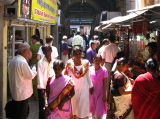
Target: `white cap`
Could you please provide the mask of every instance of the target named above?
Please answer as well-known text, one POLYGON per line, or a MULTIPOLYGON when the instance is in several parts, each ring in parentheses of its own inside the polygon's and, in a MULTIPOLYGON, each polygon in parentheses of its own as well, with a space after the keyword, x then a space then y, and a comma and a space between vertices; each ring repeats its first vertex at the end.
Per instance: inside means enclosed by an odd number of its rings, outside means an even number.
POLYGON ((63 39, 67 39, 67 36, 63 36, 63 39))
POLYGON ((96 39, 99 37, 96 35, 94 35, 93 38, 96 39))

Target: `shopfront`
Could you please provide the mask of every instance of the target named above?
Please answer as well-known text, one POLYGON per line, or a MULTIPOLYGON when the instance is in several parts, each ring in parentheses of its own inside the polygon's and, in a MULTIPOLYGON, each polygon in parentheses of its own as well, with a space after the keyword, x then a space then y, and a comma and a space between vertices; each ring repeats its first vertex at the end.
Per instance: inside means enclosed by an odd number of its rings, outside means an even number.
POLYGON ((51 34, 51 27, 55 25, 56 24, 57 6, 56 0, 15 0, 15 2, 14 2, 10 5, 1 6, 0 16, 2 16, 0 28, 1 32, 0 31, 1 40, 0 44, 2 45, 0 46, 1 52, 1 63, 0 67, 2 68, 1 75, 1 81, 0 79, 1 84, 1 88, 0 113, 0 118, 5 118, 5 112, 4 110, 7 100, 11 98, 9 92, 8 84, 7 69, 7 65, 10 59, 14 57, 15 55, 16 49, 19 44, 23 42, 27 42, 31 45, 31 36, 36 34, 40 36, 41 40, 42 38, 45 43, 45 40, 46 36, 51 34))
POLYGON ((30 45, 31 43, 31 36, 37 34, 35 35, 39 35, 40 39, 42 39, 44 42, 45 44, 45 39, 47 35, 51 34, 50 28, 51 26, 56 24, 57 4, 55 0, 44 0, 46 1, 40 0, 20 0, 16 2, 11 6, 5 6, 5 10, 4 19, 6 19, 7 24, 7 32, 6 30, 7 38, 7 44, 8 56, 8 60, 12 58, 15 54, 17 46, 21 43, 24 42, 28 42, 30 45))

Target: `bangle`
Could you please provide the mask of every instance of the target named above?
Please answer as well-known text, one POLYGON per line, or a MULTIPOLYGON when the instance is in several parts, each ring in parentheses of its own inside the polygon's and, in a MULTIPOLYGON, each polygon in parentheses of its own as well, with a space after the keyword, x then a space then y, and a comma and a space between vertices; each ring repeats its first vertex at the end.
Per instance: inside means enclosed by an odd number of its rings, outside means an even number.
POLYGON ((68 96, 71 100, 72 97, 69 95, 68 96))

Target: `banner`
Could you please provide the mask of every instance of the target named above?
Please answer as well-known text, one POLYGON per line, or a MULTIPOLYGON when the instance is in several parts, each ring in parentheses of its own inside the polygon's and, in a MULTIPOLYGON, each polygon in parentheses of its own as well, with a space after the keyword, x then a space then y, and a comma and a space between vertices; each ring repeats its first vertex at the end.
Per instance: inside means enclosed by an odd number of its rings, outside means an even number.
POLYGON ((18 3, 18 15, 17 16, 21 18, 30 19, 31 11, 31 0, 19 0, 18 3))
POLYGON ((31 10, 31 19, 34 20, 44 22, 55 24, 56 22, 57 6, 57 0, 32 0, 31 7, 32 5, 31 10))

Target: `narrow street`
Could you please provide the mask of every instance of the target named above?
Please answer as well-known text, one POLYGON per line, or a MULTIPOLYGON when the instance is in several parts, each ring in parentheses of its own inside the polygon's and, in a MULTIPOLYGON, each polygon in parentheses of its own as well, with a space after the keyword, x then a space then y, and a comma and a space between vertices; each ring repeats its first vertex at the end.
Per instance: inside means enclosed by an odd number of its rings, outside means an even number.
POLYGON ((38 119, 38 114, 39 110, 38 105, 38 101, 35 101, 33 97, 32 96, 29 100, 29 104, 30 110, 29 115, 27 119, 38 119))
MULTIPOLYGON (((38 101, 35 101, 33 97, 32 96, 29 100, 29 102, 30 110, 29 115, 27 119, 38 119, 38 111, 39 113, 38 105, 38 101)), ((105 116, 104 114, 103 119, 106 119, 106 115, 105 116)), ((91 119, 93 118, 88 118, 91 119)))

